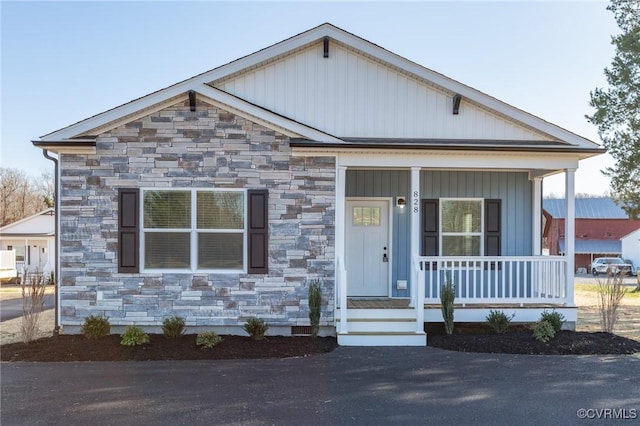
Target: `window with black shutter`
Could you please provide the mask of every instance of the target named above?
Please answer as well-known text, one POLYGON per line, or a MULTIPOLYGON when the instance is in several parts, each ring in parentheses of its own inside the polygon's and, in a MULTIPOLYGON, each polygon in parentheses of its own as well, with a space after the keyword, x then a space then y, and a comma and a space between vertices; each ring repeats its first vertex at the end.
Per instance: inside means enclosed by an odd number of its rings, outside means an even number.
POLYGON ((129 273, 139 272, 141 268, 146 271, 167 270, 230 272, 268 273, 268 191, 261 190, 186 189, 182 188, 156 189, 119 189, 118 272, 129 273))

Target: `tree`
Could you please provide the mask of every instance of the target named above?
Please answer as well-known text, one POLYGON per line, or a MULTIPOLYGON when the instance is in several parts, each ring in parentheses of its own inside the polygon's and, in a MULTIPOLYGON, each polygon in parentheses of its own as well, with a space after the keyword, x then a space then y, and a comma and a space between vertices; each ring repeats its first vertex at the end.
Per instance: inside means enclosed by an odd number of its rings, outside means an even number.
POLYGON ((54 182, 51 173, 43 172, 41 176, 37 179, 27 176, 25 172, 16 169, 4 168, 0 168, 0 227, 37 213, 51 206, 54 198, 54 182))
POLYGON ((612 12, 622 33, 611 38, 616 50, 615 56, 610 67, 603 70, 609 86, 607 89, 597 88, 591 93, 591 106, 595 108, 595 114, 586 118, 597 126, 605 147, 617 163, 613 166, 605 169, 604 174, 611 178, 612 195, 631 218, 640 218, 640 0, 612 0, 607 9, 612 12))

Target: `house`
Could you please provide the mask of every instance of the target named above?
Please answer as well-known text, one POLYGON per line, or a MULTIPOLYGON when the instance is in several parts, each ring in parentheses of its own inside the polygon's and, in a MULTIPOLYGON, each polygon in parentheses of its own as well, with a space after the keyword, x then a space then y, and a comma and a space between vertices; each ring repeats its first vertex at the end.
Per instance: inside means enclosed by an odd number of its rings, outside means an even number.
MULTIPOLYGON (((589 271, 589 266, 595 257, 620 257, 622 252, 621 237, 640 227, 640 222, 630 219, 626 213, 609 197, 598 197, 596 198, 576 198, 575 203, 575 266, 577 271, 584 269, 585 272, 589 271)), ((550 216, 548 231, 545 235, 550 255, 564 255, 566 251, 565 228, 564 223, 566 215, 564 199, 544 199, 543 208, 550 216)))
POLYGON ((259 51, 41 137, 32 144, 57 156, 60 234, 60 321, 66 333, 77 333, 86 315, 106 315, 116 329, 134 323, 155 331, 170 314, 184 317, 191 331, 212 329, 222 333, 243 333, 242 326, 252 315, 266 320, 273 334, 293 335, 308 327, 308 284, 316 279, 322 286, 321 334, 336 334, 341 345, 426 345, 424 322, 442 322, 439 305, 440 284, 447 278, 456 282, 457 321, 484 321, 490 308, 503 308, 516 313, 515 321, 536 321, 544 309, 556 308, 575 327, 576 310, 573 298, 573 244, 567 243, 567 256, 541 256, 542 181, 545 176, 566 172, 566 234, 573 234, 575 171, 580 160, 605 152, 597 144, 408 60, 330 24, 323 24, 259 51))
POLYGON ((15 261, 15 268, 19 277, 25 272, 49 274, 54 271, 55 235, 55 216, 53 207, 0 228, 0 251, 14 251, 15 261))
POLYGON ((627 234, 621 237, 621 257, 632 262, 633 266, 636 268, 636 272, 640 274, 640 223, 638 223, 639 228, 634 231, 627 234))

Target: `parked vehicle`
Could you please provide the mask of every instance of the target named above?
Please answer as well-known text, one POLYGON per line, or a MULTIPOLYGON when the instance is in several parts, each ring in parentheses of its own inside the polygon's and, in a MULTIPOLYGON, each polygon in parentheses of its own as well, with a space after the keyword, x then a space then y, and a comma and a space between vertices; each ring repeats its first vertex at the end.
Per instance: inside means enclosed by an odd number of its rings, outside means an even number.
POLYGON ((627 263, 620 258, 608 257, 595 258, 590 267, 592 275, 596 276, 599 274, 607 274, 620 275, 618 274, 626 275, 631 274, 633 267, 630 263, 627 263))

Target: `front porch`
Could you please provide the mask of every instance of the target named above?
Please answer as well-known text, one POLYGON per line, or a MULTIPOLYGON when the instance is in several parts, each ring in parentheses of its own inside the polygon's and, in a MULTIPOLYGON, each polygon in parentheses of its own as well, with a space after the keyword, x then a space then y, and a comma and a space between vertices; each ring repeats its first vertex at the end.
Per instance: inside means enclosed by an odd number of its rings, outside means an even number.
POLYGON ((346 296, 346 271, 341 269, 338 289, 341 299, 336 310, 336 325, 339 344, 347 346, 425 346, 427 342, 425 323, 438 323, 443 322, 440 305, 440 289, 443 282, 450 280, 456 285, 455 322, 485 322, 490 310, 501 310, 509 315, 514 314, 513 323, 528 323, 537 321, 543 312, 554 310, 564 315, 567 327, 574 328, 577 318, 577 309, 573 303, 573 276, 567 280, 565 257, 534 256, 512 257, 444 257, 415 256, 412 263, 415 267, 412 282, 418 283, 410 298, 377 297, 373 298, 346 296))

